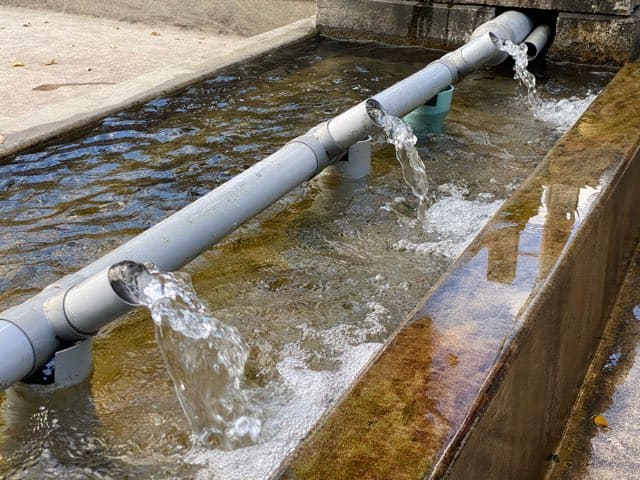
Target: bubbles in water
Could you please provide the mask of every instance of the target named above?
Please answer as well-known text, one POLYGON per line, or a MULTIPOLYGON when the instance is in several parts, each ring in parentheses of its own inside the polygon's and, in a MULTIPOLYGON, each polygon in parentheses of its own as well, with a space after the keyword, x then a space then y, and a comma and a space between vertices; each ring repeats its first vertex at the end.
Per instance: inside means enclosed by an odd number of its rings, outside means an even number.
POLYGON ((514 79, 518 80, 527 90, 527 100, 532 109, 535 118, 556 127, 559 131, 565 131, 569 129, 596 98, 596 94, 588 93, 585 98, 573 97, 557 101, 551 100, 543 100, 536 89, 536 77, 527 70, 528 64, 528 55, 526 43, 515 44, 509 40, 504 40, 492 35, 493 41, 497 49, 510 55, 514 61, 514 79))
POLYGON ((368 104, 367 110, 373 121, 384 129, 388 143, 394 145, 396 152, 396 157, 400 163, 404 180, 410 187, 413 194, 418 198, 417 218, 422 221, 426 218, 426 212, 429 206, 428 196, 429 190, 429 183, 424 163, 415 147, 417 140, 410 126, 401 119, 388 114, 379 106, 368 104))
POLYGON ((460 255, 473 239, 474 235, 497 211, 502 204, 500 200, 486 201, 481 193, 476 200, 466 200, 463 195, 464 190, 452 185, 443 185, 440 190, 450 193, 435 202, 429 210, 423 224, 423 229, 430 235, 430 240, 425 242, 415 242, 408 239, 401 239, 392 245, 393 250, 414 252, 418 254, 437 255, 447 258, 453 259, 460 255))
POLYGON ((152 267, 147 269, 137 264, 123 262, 128 268, 118 268, 114 289, 124 298, 133 303, 146 306, 150 311, 155 325, 156 339, 174 386, 181 405, 193 431, 193 439, 196 443, 207 444, 226 450, 254 444, 260 435, 262 422, 258 408, 251 404, 248 393, 243 387, 245 364, 248 357, 248 349, 236 329, 221 322, 212 315, 193 289, 189 275, 185 273, 163 273, 152 267))
POLYGON ((563 132, 569 129, 586 110, 598 95, 589 92, 584 98, 573 96, 567 99, 562 99, 558 101, 553 100, 549 101, 541 101, 534 112, 534 117, 539 120, 552 125, 558 130, 563 132))

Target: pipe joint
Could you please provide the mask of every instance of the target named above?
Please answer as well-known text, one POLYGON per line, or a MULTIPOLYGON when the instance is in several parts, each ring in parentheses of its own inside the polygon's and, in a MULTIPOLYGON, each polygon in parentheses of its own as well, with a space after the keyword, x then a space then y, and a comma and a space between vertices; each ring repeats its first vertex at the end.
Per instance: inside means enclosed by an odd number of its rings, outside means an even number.
POLYGON ((329 129, 329 122, 326 121, 313 128, 309 133, 313 134, 322 145, 330 159, 334 159, 340 156, 345 152, 346 149, 337 144, 329 129))
POLYGON ((68 289, 49 298, 44 305, 44 311, 55 332, 57 337, 66 342, 83 340, 95 334, 100 328, 119 316, 133 309, 132 305, 128 304, 114 291, 109 278, 108 268, 68 289))
MULTIPOLYGON (((459 52, 461 53, 461 49, 458 49, 450 54, 446 55, 440 59, 431 63, 435 66, 442 66, 446 68, 451 76, 451 80, 450 84, 455 84, 459 80, 460 74, 460 70, 454 66, 456 63, 452 64, 445 60, 447 58, 456 58, 456 53, 459 52)), ((464 62, 462 55, 460 55, 460 59, 464 62)))
POLYGON ((312 151, 316 160, 316 168, 313 176, 318 174, 343 152, 335 143, 326 128, 326 124, 321 124, 320 126, 293 140, 288 143, 299 143, 304 145, 312 151))
POLYGON ((0 391, 4 390, 17 381, 23 378, 34 371, 37 367, 37 356, 35 348, 26 332, 13 322, 5 319, 0 319, 0 350, 2 353, 2 360, 0 363, 0 391))

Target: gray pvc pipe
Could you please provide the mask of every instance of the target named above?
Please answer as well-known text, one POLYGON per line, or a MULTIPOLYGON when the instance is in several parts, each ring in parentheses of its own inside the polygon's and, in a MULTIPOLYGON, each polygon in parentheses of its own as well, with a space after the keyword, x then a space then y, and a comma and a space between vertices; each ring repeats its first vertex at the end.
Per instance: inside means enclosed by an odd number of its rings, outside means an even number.
POLYGON ((305 181, 313 177, 353 144, 366 138, 380 128, 366 107, 376 105, 396 116, 405 115, 478 66, 499 63, 504 57, 491 42, 488 33, 520 43, 532 29, 531 21, 522 13, 507 12, 476 29, 469 43, 366 101, 359 104, 331 120, 311 129, 307 134, 292 141, 273 154, 191 204, 74 274, 64 277, 24 303, 0 313, 0 390, 20 380, 46 363, 61 346, 90 336, 116 317, 132 308, 114 292, 108 280, 108 270, 111 265, 126 260, 142 263, 151 262, 162 270, 178 270, 226 235, 305 181))
POLYGON ((6 320, 0 319, 0 347, 2 367, 2 371, 13 372, 10 376, 5 375, 0 377, 0 392, 12 384, 12 377, 22 378, 31 372, 35 367, 35 356, 31 344, 29 340, 22 330, 14 324, 6 320))
POLYGON ((470 41, 458 49, 431 63, 419 71, 329 121, 327 127, 328 132, 337 145, 344 149, 371 134, 379 127, 367 112, 367 101, 371 105, 375 104, 394 116, 401 117, 416 109, 438 93, 457 81, 462 76, 483 65, 494 65, 503 61, 508 54, 497 50, 489 34, 491 33, 503 39, 508 39, 516 43, 522 42, 533 27, 531 20, 521 12, 509 11, 478 27, 472 34, 470 41))
POLYGON ((551 35, 551 30, 549 26, 545 25, 540 25, 533 30, 525 39, 524 42, 527 46, 528 60, 531 61, 537 58, 548 42, 551 35))

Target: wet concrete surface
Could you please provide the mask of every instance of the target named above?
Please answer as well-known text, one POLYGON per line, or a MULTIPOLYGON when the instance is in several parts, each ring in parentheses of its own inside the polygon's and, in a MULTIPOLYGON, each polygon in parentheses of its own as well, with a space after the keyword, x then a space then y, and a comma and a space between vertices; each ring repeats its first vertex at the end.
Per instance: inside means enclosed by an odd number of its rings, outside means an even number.
POLYGON ((302 444, 279 473, 279 478, 357 478, 370 479, 465 478, 541 478, 548 468, 609 313, 640 232, 637 213, 637 186, 640 182, 640 112, 637 108, 640 63, 625 66, 571 131, 560 140, 524 185, 511 197, 391 341, 324 423, 302 444))
POLYGON ((554 457, 554 463, 547 480, 595 480, 636 479, 640 474, 640 376, 640 245, 638 245, 626 278, 597 352, 565 433, 561 447, 554 457))

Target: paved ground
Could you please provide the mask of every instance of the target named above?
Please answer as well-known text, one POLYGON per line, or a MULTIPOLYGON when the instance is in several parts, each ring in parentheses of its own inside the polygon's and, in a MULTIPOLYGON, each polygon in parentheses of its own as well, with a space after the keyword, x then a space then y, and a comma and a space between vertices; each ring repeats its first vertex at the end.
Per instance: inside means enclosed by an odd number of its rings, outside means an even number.
POLYGON ((206 9, 182 9, 183 15, 177 15, 180 2, 188 5, 189 1, 168 0, 162 3, 163 9, 148 8, 149 0, 133 0, 129 2, 84 2, 80 1, 46 2, 47 7, 55 8, 57 3, 67 5, 66 11, 103 14, 103 18, 39 9, 30 9, 6 6, 7 3, 36 5, 40 2, 6 0, 0 8, 0 124, 35 112, 42 108, 95 92, 107 86, 119 83, 166 66, 188 63, 192 59, 227 51, 245 37, 313 14, 316 3, 307 1, 269 0, 259 2, 264 10, 260 12, 250 8, 240 20, 228 4, 243 2, 230 0, 207 2, 210 8, 217 6, 218 14, 207 16, 206 9), (245 25, 252 17, 256 20, 252 29, 245 25), (112 18, 128 18, 139 23, 119 21, 112 18), (230 13, 225 16, 222 5, 227 5, 230 13))
POLYGON ((139 22, 150 25, 169 25, 218 33, 231 33, 252 36, 290 23, 294 21, 314 15, 316 0, 99 0, 2 0, 1 5, 31 8, 39 8, 67 13, 88 15, 132 22, 139 22))
POLYGON ((188 31, 173 27, 156 27, 46 11, 1 7, 0 13, 0 122, 36 111, 42 107, 92 92, 106 85, 118 83, 167 65, 186 61, 191 58, 230 44, 241 37, 237 35, 225 35, 192 30, 188 31))

